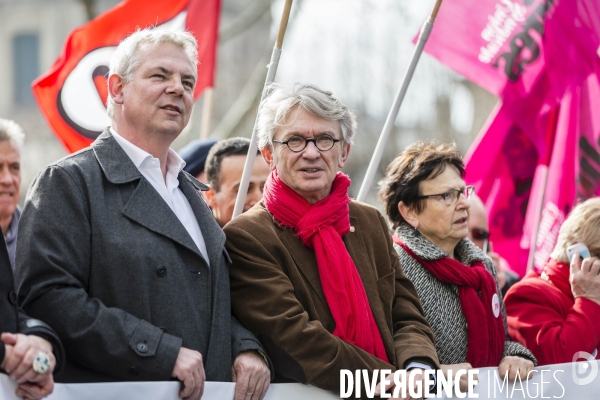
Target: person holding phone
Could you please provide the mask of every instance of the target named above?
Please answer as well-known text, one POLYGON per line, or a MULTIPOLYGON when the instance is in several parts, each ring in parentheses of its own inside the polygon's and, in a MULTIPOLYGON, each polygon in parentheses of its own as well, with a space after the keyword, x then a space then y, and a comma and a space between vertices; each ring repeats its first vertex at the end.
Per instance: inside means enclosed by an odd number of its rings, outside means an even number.
POLYGON ((541 273, 530 271, 521 282, 517 283, 509 290, 505 299, 510 334, 513 339, 520 342, 532 351, 541 365, 571 362, 575 353, 584 350, 599 360, 600 331, 600 198, 592 198, 576 206, 560 228, 557 243, 549 259, 541 273), (570 261, 568 256, 569 248, 575 248, 570 261))

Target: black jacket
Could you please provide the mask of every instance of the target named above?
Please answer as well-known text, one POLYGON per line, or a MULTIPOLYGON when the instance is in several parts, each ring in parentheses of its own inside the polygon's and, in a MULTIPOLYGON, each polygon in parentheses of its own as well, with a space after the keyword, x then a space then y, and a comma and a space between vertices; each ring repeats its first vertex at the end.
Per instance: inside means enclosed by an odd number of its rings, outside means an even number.
POLYGON ((230 381, 233 359, 244 350, 263 350, 259 341, 231 313, 228 263, 229 257, 225 249, 225 236, 198 191, 206 186, 183 171, 178 174, 179 188, 188 201, 202 231, 210 263, 205 259, 180 220, 140 171, 107 129, 90 147, 68 156, 45 168, 30 186, 19 225, 16 264, 16 283, 19 305, 31 316, 44 319, 58 334, 65 348, 67 362, 64 371, 56 380, 61 383, 170 380, 181 346, 201 352, 207 381, 230 381))
MULTIPOLYGON (((58 337, 50 327, 42 321, 30 318, 21 310, 17 306, 17 297, 14 287, 14 281, 12 269, 3 235, 0 234, 2 238, 0 241, 0 332, 21 333, 28 335, 34 334, 47 340, 51 343, 56 360, 56 365, 54 370, 54 374, 58 373, 64 363, 64 351, 61 343, 58 337)), ((4 360, 5 354, 5 345, 0 341, 0 363, 4 360)))

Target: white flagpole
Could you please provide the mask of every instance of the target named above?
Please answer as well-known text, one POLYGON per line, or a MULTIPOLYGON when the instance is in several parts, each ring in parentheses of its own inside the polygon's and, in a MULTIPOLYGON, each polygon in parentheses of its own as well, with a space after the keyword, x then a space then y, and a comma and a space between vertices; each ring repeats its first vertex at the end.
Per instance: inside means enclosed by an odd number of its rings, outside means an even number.
MULTIPOLYGON (((244 171, 240 183, 233 213, 233 219, 242 213, 253 167, 256 157, 258 148, 257 129, 258 114, 254 126, 250 146, 244 168, 244 171)), ((288 22, 292 4, 292 0, 286 0, 280 25, 277 39, 272 53, 271 60, 268 66, 268 71, 261 97, 261 102, 266 97, 268 85, 274 81, 278 65, 282 50, 282 46, 284 37, 288 22)))
POLYGON ((422 27, 410 64, 388 115, 374 152, 358 194, 357 199, 359 201, 364 202, 371 187, 377 169, 381 161, 385 147, 387 143, 392 130, 400 108, 420 57, 432 29, 440 7, 443 0, 437 0, 432 12, 422 27))

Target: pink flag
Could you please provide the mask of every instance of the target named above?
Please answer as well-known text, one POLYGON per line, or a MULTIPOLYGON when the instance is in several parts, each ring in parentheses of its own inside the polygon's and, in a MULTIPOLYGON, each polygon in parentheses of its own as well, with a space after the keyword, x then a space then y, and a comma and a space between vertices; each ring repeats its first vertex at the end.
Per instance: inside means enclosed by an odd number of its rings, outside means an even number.
POLYGON ((521 79, 519 89, 524 96, 530 91, 544 67, 543 50, 535 40, 539 38, 546 7, 546 0, 447 0, 443 2, 433 30, 426 46, 426 51, 474 82, 497 95, 501 95, 508 82, 517 80, 526 65, 527 73, 521 79))
POLYGON ((445 0, 425 50, 446 64, 501 98, 501 103, 466 156, 467 180, 475 185, 478 193, 488 208, 494 249, 506 259, 514 270, 523 276, 526 271, 532 238, 537 237, 534 263, 538 268, 543 265, 554 246, 560 225, 577 200, 600 194, 600 116, 594 110, 600 108, 600 0, 445 0))
POLYGON ((467 168, 467 180, 469 184, 474 184, 477 192, 486 205, 489 216, 491 239, 495 251, 504 257, 515 271, 521 274, 527 265, 527 252, 516 251, 521 248, 521 242, 528 204, 531 196, 532 185, 540 157, 533 142, 511 118, 504 107, 499 107, 492 118, 488 129, 483 131, 489 133, 480 135, 465 157, 467 168))
POLYGON ((566 94, 558 107, 551 111, 546 135, 537 137, 538 141, 546 140, 547 154, 539 153, 533 141, 511 119, 503 106, 492 116, 490 125, 482 133, 465 157, 467 168, 467 181, 475 185, 478 193, 488 208, 494 249, 506 259, 515 271, 522 275, 526 272, 529 252, 534 227, 538 226, 534 264, 536 268, 542 267, 555 245, 560 225, 577 200, 600 195, 600 116, 592 110, 600 105, 600 86, 597 75, 590 75, 582 87, 566 94))
POLYGON ((600 42, 600 3, 596 0, 445 0, 442 5, 433 30, 425 48, 427 52, 466 77, 499 97, 523 98, 529 96, 540 79, 552 84, 543 83, 545 91, 552 91, 558 101, 569 85, 578 84, 599 67, 598 46, 600 42))

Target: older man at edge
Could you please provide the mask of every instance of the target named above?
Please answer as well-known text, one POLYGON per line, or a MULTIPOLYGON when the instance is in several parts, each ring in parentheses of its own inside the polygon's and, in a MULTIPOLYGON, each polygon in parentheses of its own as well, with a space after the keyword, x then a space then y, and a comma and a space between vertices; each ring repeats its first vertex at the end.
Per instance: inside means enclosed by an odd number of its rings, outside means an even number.
POLYGON ((278 379, 307 383, 331 391, 340 391, 340 370, 411 369, 415 374, 438 366, 432 333, 424 317, 416 291, 402 271, 384 218, 375 208, 348 198, 349 177, 337 171, 346 163, 356 126, 354 114, 329 93, 311 85, 297 85, 292 88, 274 85, 259 109, 259 147, 272 172, 265 185, 262 201, 226 225, 227 247, 233 261, 230 270, 233 310, 244 325, 257 335, 273 362, 278 379))
POLYGON ((197 75, 197 42, 190 33, 147 29, 136 32, 121 43, 111 58, 108 84, 110 125, 90 147, 50 165, 39 174, 29 190, 21 219, 21 233, 17 248, 17 277, 19 302, 30 315, 44 320, 55 329, 64 344, 67 362, 64 374, 56 380, 71 382, 109 381, 152 381, 176 378, 184 384, 179 396, 195 400, 202 396, 205 381, 236 381, 235 398, 257 400, 263 397, 269 384, 270 374, 259 341, 231 315, 225 238, 199 193, 208 188, 183 170, 184 161, 169 147, 189 121, 197 75))
POLYGON ((18 206, 20 194, 21 172, 21 151, 25 136, 20 126, 13 121, 0 118, 0 226, 4 235, 9 256, 11 266, 14 270, 18 228, 21 210, 18 206))

